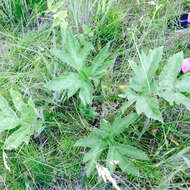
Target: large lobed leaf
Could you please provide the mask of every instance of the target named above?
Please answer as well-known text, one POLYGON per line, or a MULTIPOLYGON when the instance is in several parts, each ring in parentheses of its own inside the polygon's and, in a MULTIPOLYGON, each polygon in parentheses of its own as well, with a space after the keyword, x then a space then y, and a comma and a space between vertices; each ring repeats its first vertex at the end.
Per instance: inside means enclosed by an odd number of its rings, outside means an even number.
POLYGON ((92 134, 91 133, 90 137, 86 137, 77 141, 75 144, 75 146, 86 147, 92 148, 92 147, 96 146, 97 143, 98 145, 100 141, 101 143, 101 139, 99 139, 96 135, 92 134))
POLYGON ((77 70, 79 72, 81 71, 86 62, 86 59, 93 49, 93 47, 91 43, 90 42, 86 42, 83 46, 76 38, 75 39, 71 31, 67 31, 65 37, 66 37, 63 50, 59 50, 55 48, 51 50, 52 55, 53 55, 59 59, 63 62, 65 62, 73 68, 77 70))
POLYGON ((105 47, 100 50, 100 51, 93 60, 91 65, 88 69, 88 74, 90 78, 90 79, 95 80, 100 79, 105 73, 110 66, 114 64, 115 60, 116 59, 110 59, 109 46, 111 45, 108 43, 105 47))
POLYGON ((183 94, 180 92, 190 92, 190 85, 189 81, 190 77, 189 75, 186 75, 179 79, 177 78, 182 66, 183 60, 183 52, 180 52, 170 57, 167 63, 164 67, 159 77, 159 85, 157 91, 158 95, 163 98, 171 104, 169 105, 173 105, 174 102, 179 105, 182 104, 189 110, 190 110, 190 99, 188 98, 183 94))
POLYGON ((10 108, 8 103, 6 99, 1 95, 0 96, 0 132, 10 129, 15 128, 18 124, 19 119, 18 118, 14 111, 10 108))
POLYGON ((4 97, 0 95, 0 106, 1 110, 3 110, 0 114, 0 131, 4 131, 8 129, 12 129, 16 127, 20 127, 19 128, 11 134, 6 140, 4 146, 5 149, 15 149, 24 142, 27 143, 29 142, 30 136, 39 131, 41 127, 41 121, 38 120, 39 115, 38 114, 32 101, 33 100, 29 100, 27 105, 24 103, 21 94, 16 91, 12 90, 10 92, 14 105, 17 110, 19 114, 19 116, 9 107, 8 103, 4 98, 4 97))
POLYGON ((146 154, 141 150, 138 149, 134 147, 129 145, 118 144, 114 146, 124 155, 126 155, 131 158, 141 160, 148 160, 148 158, 146 154))
POLYGON ((120 117, 120 116, 115 119, 112 125, 112 127, 110 133, 110 137, 112 137, 112 138, 118 135, 124 131, 122 130, 124 130, 137 119, 137 114, 133 113, 132 113, 127 116, 123 118, 120 117))
POLYGON ((163 122, 163 121, 159 108, 158 100, 156 98, 148 96, 138 96, 138 99, 136 99, 136 110, 139 116, 141 113, 145 113, 145 115, 149 118, 150 118, 163 122))
POLYGON ((175 83, 177 79, 177 77, 181 69, 183 61, 183 53, 181 52, 170 57, 167 63, 164 67, 159 77, 159 83, 160 89, 166 89, 166 90, 174 88, 175 83))
POLYGON ((12 150, 10 149, 15 149, 24 142, 27 144, 28 144, 30 137, 33 133, 32 129, 29 126, 25 125, 27 126, 22 126, 12 134, 9 136, 7 140, 6 140, 4 145, 5 149, 12 150))
POLYGON ((96 162, 97 162, 101 154, 105 147, 104 148, 104 144, 99 143, 101 144, 96 143, 96 147, 95 145, 88 153, 86 153, 83 159, 83 162, 88 162, 88 164, 86 166, 86 172, 87 176, 90 176, 91 172, 92 173, 96 166, 96 162))
POLYGON ((68 98, 72 97, 78 90, 80 90, 79 95, 79 99, 80 97, 81 101, 83 104, 84 105, 90 104, 92 102, 92 98, 93 88, 91 84, 84 80, 83 79, 81 76, 76 73, 71 72, 64 75, 58 77, 54 79, 47 83, 46 87, 51 90, 56 91, 58 91, 67 90, 68 98))
POLYGON ((122 170, 123 171, 128 173, 129 174, 133 174, 131 175, 138 176, 139 174, 139 170, 133 163, 133 162, 128 159, 127 158, 127 157, 123 155, 119 148, 120 147, 113 146, 112 145, 109 149, 106 162, 107 166, 110 170, 113 173, 116 167, 116 165, 117 163, 122 170))
POLYGON ((176 81, 175 86, 176 89, 182 92, 186 92, 190 93, 190 75, 189 74, 182 77, 182 78, 176 81))
POLYGON ((140 57, 140 63, 137 67, 136 63, 132 62, 130 62, 130 64, 134 72, 134 76, 131 78, 130 83, 130 87, 134 89, 135 91, 139 92, 143 92, 147 94, 151 95, 152 92, 151 91, 152 81, 157 70, 158 69, 159 63, 162 57, 163 51, 163 47, 158 47, 160 48, 155 48, 154 50, 150 50, 148 54, 147 55, 143 52, 139 55, 140 57))
POLYGON ((149 118, 150 118, 163 122, 163 121, 159 108, 158 100, 155 98, 151 96, 149 96, 145 94, 140 94, 140 95, 137 93, 132 89, 128 88, 129 89, 126 89, 125 95, 126 95, 128 99, 128 103, 123 105, 122 108, 122 112, 124 112, 132 103, 136 102, 136 110, 139 116, 142 112, 143 113, 149 118))

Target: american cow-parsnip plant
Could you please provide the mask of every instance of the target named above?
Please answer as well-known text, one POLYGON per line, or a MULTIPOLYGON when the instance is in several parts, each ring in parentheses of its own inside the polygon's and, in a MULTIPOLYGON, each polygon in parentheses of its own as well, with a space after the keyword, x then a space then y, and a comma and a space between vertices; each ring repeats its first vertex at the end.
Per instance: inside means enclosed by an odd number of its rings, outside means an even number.
POLYGON ((112 125, 106 120, 100 120, 100 129, 96 128, 90 135, 89 137, 86 137, 76 142, 75 146, 86 147, 91 149, 84 155, 83 162, 87 162, 86 169, 87 176, 90 176, 94 170, 98 161, 102 158, 103 152, 107 152, 106 162, 106 166, 112 174, 116 170, 117 163, 121 170, 135 176, 139 176, 139 169, 135 165, 131 159, 144 160, 148 160, 147 155, 143 151, 136 148, 130 145, 121 144, 114 138, 119 135, 131 124, 137 119, 137 114, 132 113, 127 116, 122 118, 119 116, 115 119, 112 125))
POLYGON ((16 91, 12 90, 10 90, 10 94, 15 108, 16 112, 13 110, 5 98, 1 95, 0 96, 0 132, 1 132, 9 130, 16 129, 16 130, 9 135, 4 144, 4 149, 9 149, 7 150, 15 149, 24 142, 24 143, 28 144, 30 139, 30 136, 34 134, 35 132, 37 133, 41 130, 42 122, 38 119, 40 118, 38 113, 32 100, 30 99, 29 98, 28 103, 24 103, 23 99, 20 93, 16 91))
POLYGON ((128 98, 128 102, 120 109, 124 112, 131 104, 136 103, 136 110, 138 114, 144 113, 147 117, 164 122, 159 108, 159 102, 158 98, 160 97, 169 102, 170 105, 173 105, 174 102, 179 105, 182 104, 190 111, 190 99, 182 93, 186 92, 190 92, 190 85, 189 81, 190 79, 190 75, 185 75, 179 78, 178 75, 181 69, 183 61, 183 54, 182 52, 175 54, 169 58, 167 62, 164 66, 159 76, 156 72, 158 70, 159 64, 161 60, 163 52, 163 47, 161 47, 150 50, 148 54, 146 54, 143 52, 139 55, 140 59, 140 64, 138 65, 132 61, 129 62, 132 69, 135 75, 130 79, 129 84, 125 91, 125 93, 119 96, 128 98))
POLYGON ((70 98, 79 91, 79 97, 83 105, 87 105, 92 103, 94 88, 93 84, 97 84, 98 82, 103 76, 109 67, 114 64, 115 59, 111 58, 109 51, 109 44, 102 48, 96 56, 95 56, 89 63, 87 59, 91 53, 94 49, 93 44, 87 41, 81 43, 78 39, 74 37, 71 31, 66 31, 64 47, 62 50, 55 48, 51 50, 52 55, 61 60, 63 64, 65 63, 73 69, 73 71, 69 72, 68 71, 58 77, 53 79, 47 83, 46 87, 51 90, 59 92, 63 90, 67 90, 67 97, 70 98))

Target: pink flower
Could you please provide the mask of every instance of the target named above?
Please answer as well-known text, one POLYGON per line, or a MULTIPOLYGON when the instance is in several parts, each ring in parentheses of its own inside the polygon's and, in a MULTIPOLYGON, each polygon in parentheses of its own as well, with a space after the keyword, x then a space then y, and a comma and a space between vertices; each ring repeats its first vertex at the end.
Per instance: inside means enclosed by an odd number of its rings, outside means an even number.
POLYGON ((190 13, 188 13, 188 22, 190 25, 190 13))
POLYGON ((184 73, 190 70, 190 58, 186 58, 188 59, 184 59, 183 64, 181 70, 183 73, 184 73))

